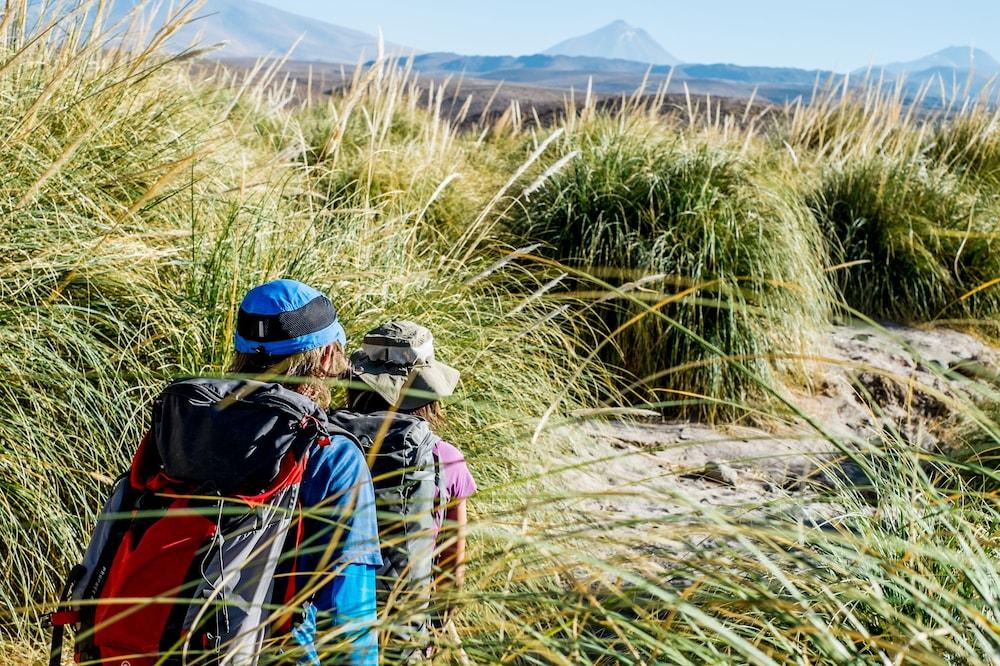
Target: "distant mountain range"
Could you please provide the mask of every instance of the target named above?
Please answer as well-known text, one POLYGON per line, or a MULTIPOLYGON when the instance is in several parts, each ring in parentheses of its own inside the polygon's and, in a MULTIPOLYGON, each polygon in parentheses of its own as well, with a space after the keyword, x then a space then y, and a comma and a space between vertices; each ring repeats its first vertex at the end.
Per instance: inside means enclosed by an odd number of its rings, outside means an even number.
MULTIPOLYGON (((690 64, 658 65, 645 61, 588 56, 556 55, 547 53, 527 56, 467 56, 451 53, 429 53, 416 56, 412 63, 416 70, 433 76, 456 75, 557 89, 581 89, 590 86, 600 93, 617 94, 633 92, 648 76, 649 86, 654 87, 671 78, 671 92, 682 92, 685 88, 697 94, 742 97, 756 94, 763 99, 780 103, 799 97, 808 97, 816 86, 837 85, 843 82, 844 74, 826 70, 808 70, 796 68, 743 66, 731 64, 690 64)), ((850 80, 859 82, 863 76, 870 75, 872 79, 885 78, 885 85, 895 85, 896 77, 905 76, 905 92, 912 96, 922 93, 928 101, 967 94, 976 95, 1000 75, 1000 63, 984 51, 965 47, 952 47, 914 61, 893 63, 854 71, 850 80)))
POLYGON ((651 69, 655 73, 666 73, 670 71, 671 66, 653 66, 641 61, 597 57, 540 54, 523 56, 469 56, 442 52, 417 55, 413 60, 415 67, 419 70, 441 72, 462 73, 489 78, 502 78, 506 76, 517 78, 523 76, 518 72, 590 72, 596 74, 607 72, 617 72, 642 74, 651 69))
POLYGON ((645 30, 634 27, 623 21, 619 20, 588 34, 566 40, 544 51, 543 55, 579 56, 634 61, 658 65, 675 65, 681 62, 665 49, 645 30))
POLYGON ((670 90, 680 91, 684 84, 700 94, 707 94, 742 97, 749 96, 756 87, 763 98, 781 102, 811 89, 818 81, 822 84, 831 79, 838 79, 840 75, 827 71, 788 68, 744 67, 733 65, 710 65, 682 64, 674 66, 652 65, 642 62, 591 57, 553 55, 507 56, 467 56, 451 53, 429 53, 415 56, 412 60, 414 70, 432 76, 464 76, 478 79, 557 89, 584 89, 591 85, 596 92, 611 94, 635 91, 647 77, 651 89, 670 78, 674 85, 670 90))
MULTIPOLYGON (((500 81, 555 90, 581 89, 591 86, 597 93, 618 94, 634 92, 648 74, 651 88, 671 77, 673 91, 743 98, 755 93, 763 99, 778 102, 809 96, 817 83, 836 85, 845 75, 829 71, 776 67, 751 67, 728 64, 683 64, 645 31, 618 20, 593 32, 558 43, 541 54, 521 56, 481 56, 446 53, 416 54, 412 62, 416 71, 433 76, 462 76, 487 81, 500 81)), ((210 54, 213 58, 238 59, 285 55, 295 44, 292 60, 352 64, 376 56, 378 39, 370 34, 298 15, 252 0, 207 0, 192 23, 183 27, 167 46, 177 51, 195 44, 202 47, 223 46, 210 54)), ((905 74, 909 94, 927 88, 929 97, 979 93, 1000 71, 1000 63, 983 50, 966 47, 950 47, 920 59, 870 68, 874 76, 891 81, 905 74)), ((108 22, 119 21, 138 4, 138 0, 115 0, 108 22)), ((166 20, 168 2, 154 2, 146 6, 156 8, 151 23, 156 28, 166 20)), ((415 50, 386 43, 386 53, 408 58, 415 50)), ((851 81, 857 81, 866 70, 852 72, 851 81)), ((29 4, 37 9, 44 0, 29 0, 29 4)))
MULTIPOLYGON (((196 14, 197 19, 180 29, 167 45, 174 50, 181 50, 196 42, 201 47, 222 46, 215 55, 226 58, 252 58, 268 56, 283 56, 294 46, 291 57, 296 60, 355 64, 362 58, 372 58, 376 56, 378 39, 373 35, 295 14, 252 0, 207 0, 196 14)), ((154 2, 148 2, 144 17, 156 28, 167 20, 169 5, 180 6, 182 2, 154 2)), ((109 27, 124 19, 140 2, 136 0, 114 0, 106 22, 109 27)), ((413 49, 389 43, 384 46, 389 54, 411 54, 413 49)), ((37 8, 43 0, 29 0, 29 4, 37 8)))
POLYGON ((922 58, 906 62, 895 62, 875 67, 873 71, 882 71, 889 75, 912 74, 930 71, 952 70, 961 71, 970 71, 978 75, 989 76, 1000 74, 1000 63, 988 53, 980 49, 956 46, 947 48, 922 58))
POLYGON ((988 53, 980 49, 959 46, 947 48, 916 60, 901 62, 895 62, 854 71, 854 76, 863 75, 871 79, 883 79, 885 86, 894 86, 900 77, 905 81, 904 90, 913 95, 919 95, 932 102, 941 99, 954 100, 979 96, 984 90, 994 94, 998 89, 997 84, 1000 77, 1000 63, 988 53))

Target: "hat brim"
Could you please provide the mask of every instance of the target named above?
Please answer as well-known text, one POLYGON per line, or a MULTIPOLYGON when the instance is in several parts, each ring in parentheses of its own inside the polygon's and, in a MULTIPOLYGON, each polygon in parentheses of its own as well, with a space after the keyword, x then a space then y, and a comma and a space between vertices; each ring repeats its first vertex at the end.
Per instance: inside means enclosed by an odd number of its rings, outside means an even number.
POLYGON ((460 373, 455 369, 441 362, 433 361, 427 364, 409 368, 388 366, 383 363, 371 361, 366 355, 360 353, 352 356, 352 363, 356 377, 363 382, 391 406, 395 406, 402 410, 411 410, 453 395, 460 378, 460 373))

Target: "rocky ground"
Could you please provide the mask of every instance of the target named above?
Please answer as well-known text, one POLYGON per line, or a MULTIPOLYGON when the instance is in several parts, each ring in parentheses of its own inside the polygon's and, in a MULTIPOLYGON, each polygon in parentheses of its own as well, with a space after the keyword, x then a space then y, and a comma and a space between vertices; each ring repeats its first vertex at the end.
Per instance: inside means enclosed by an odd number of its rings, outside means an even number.
POLYGON ((955 412, 963 402, 989 394, 997 386, 1000 352, 972 335, 943 328, 921 329, 853 323, 831 326, 811 363, 813 390, 789 390, 785 398, 805 416, 790 413, 765 427, 711 426, 689 422, 668 422, 658 419, 589 423, 576 439, 574 457, 585 461, 567 473, 567 485, 587 495, 578 501, 596 521, 630 524, 646 539, 642 524, 661 524, 666 515, 684 513, 691 504, 706 505, 730 512, 757 512, 774 505, 814 523, 832 519, 837 508, 817 501, 817 491, 834 476, 856 481, 840 447, 860 448, 888 429, 910 445, 933 449, 946 444, 948 429, 955 427, 955 412))

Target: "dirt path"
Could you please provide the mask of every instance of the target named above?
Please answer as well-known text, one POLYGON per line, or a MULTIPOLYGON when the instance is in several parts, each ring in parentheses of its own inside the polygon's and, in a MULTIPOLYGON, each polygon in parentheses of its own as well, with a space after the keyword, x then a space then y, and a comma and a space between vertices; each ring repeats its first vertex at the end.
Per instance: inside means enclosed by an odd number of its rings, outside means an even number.
POLYGON ((705 504, 731 511, 757 511, 762 506, 781 503, 800 513, 803 520, 820 521, 829 518, 830 506, 816 502, 815 487, 843 456, 830 439, 855 447, 890 428, 912 445, 930 449, 941 445, 940 439, 953 422, 956 403, 991 394, 1000 375, 1000 352, 971 335, 948 329, 921 330, 901 327, 882 329, 862 324, 831 326, 810 366, 815 369, 813 392, 789 391, 786 397, 831 436, 826 438, 804 419, 790 415, 786 421, 765 429, 739 426, 711 426, 688 422, 608 422, 587 424, 574 453, 581 466, 567 473, 567 485, 588 495, 583 501, 586 510, 613 520, 655 518, 685 510, 685 505, 705 504))

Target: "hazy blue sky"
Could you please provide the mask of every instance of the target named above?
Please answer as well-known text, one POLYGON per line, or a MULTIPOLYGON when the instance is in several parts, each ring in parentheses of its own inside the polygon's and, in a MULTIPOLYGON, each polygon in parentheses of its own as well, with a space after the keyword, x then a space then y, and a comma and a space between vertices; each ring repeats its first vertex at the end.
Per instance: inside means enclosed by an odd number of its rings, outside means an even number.
POLYGON ((565 38, 591 31, 619 17, 646 29, 675 56, 687 62, 714 62, 847 69, 888 61, 912 59, 951 45, 973 45, 1000 56, 1000 0, 628 0, 289 0, 261 0, 286 10, 369 32, 382 28, 387 40, 429 51, 444 50, 470 54, 521 54, 538 52, 565 38))

